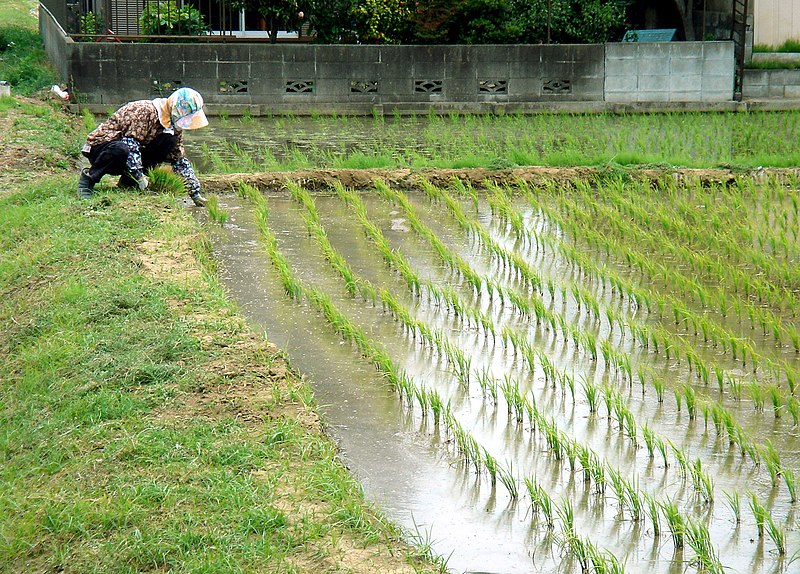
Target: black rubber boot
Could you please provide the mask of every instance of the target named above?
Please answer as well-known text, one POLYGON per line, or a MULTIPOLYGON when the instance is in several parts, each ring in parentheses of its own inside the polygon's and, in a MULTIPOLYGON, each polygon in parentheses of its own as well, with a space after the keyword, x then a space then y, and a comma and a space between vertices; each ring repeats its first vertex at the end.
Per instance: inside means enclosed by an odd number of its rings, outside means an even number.
POLYGON ((78 194, 80 199, 89 199, 92 197, 94 184, 95 184, 94 180, 89 176, 88 169, 82 170, 79 178, 78 187, 78 194))

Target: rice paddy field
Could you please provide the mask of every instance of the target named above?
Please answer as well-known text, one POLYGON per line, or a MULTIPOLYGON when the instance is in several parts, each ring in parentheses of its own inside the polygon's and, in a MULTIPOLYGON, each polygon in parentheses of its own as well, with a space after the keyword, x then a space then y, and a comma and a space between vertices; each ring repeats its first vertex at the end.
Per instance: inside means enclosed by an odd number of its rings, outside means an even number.
POLYGON ((800 165, 800 111, 766 113, 699 113, 574 115, 562 114, 482 116, 452 114, 446 115, 356 117, 352 116, 324 117, 279 116, 271 117, 218 117, 211 125, 188 138, 197 146, 192 153, 194 162, 208 172, 283 170, 315 168, 420 167, 455 168, 487 167, 502 168, 531 165, 567 166, 608 164, 703 167, 722 166, 753 168, 761 166, 790 167, 800 165))
MULTIPOLYGON (((722 182, 675 177, 667 170, 656 179, 613 169, 591 177, 535 182, 516 180, 472 186, 458 178, 437 185, 421 176, 410 190, 376 179, 367 191, 334 182, 322 191, 287 179, 284 191, 267 193, 241 181, 209 207, 209 219, 220 224, 219 236, 243 234, 263 259, 259 279, 270 298, 283 297, 290 316, 309 318, 339 340, 356 366, 370 369, 380 409, 400 413, 418 441, 424 441, 453 478, 450 505, 473 507, 486 516, 488 535, 476 545, 513 544, 516 558, 491 564, 458 561, 462 548, 435 547, 456 571, 637 572, 790 572, 797 568, 800 544, 797 526, 800 352, 799 181, 788 171, 776 176, 747 173, 722 182)), ((778 128, 752 130, 750 139, 701 137, 689 118, 680 118, 688 145, 673 149, 672 130, 646 119, 641 133, 628 139, 664 146, 649 153, 660 164, 695 155, 741 165, 771 148, 768 142, 796 130, 793 115, 778 128)), ((224 171, 260 166, 250 151, 228 144, 226 152, 204 147, 206 157, 224 171)), ((603 140, 585 149, 574 143, 562 153, 588 157, 614 145, 613 135, 586 131, 585 141, 603 140)), ((475 122, 479 139, 482 119, 439 118, 442 147, 450 124, 475 122)), ((496 158, 508 158, 512 135, 495 144, 496 158)), ((457 150, 439 147, 429 157, 454 158, 457 150)), ((775 149, 792 158, 794 142, 775 149)), ((356 156, 342 153, 332 167, 356 156)), ((711 123, 723 116, 701 116, 711 123)))

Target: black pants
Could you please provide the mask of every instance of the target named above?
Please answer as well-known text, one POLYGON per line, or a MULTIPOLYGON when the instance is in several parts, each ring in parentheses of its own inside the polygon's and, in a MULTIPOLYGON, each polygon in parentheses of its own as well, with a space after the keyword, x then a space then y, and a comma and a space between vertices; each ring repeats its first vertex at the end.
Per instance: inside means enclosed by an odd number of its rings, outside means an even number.
MULTIPOLYGON (((90 178, 96 183, 105 175, 127 175, 127 161, 130 154, 130 149, 126 144, 119 140, 109 142, 92 146, 89 152, 85 154, 91 164, 89 171, 90 178)), ((149 145, 140 147, 143 167, 145 171, 165 162, 167 157, 177 145, 176 135, 163 133, 155 138, 149 145)))

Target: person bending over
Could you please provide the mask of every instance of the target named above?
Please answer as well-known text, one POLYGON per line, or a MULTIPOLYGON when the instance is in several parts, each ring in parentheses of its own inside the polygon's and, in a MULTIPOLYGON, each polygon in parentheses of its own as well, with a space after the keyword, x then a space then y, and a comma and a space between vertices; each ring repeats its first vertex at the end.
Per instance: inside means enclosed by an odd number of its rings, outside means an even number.
POLYGON ((207 201, 200 192, 200 183, 189 160, 185 156, 183 145, 183 130, 201 128, 209 124, 203 109, 203 97, 195 90, 183 87, 175 91, 167 98, 133 101, 123 106, 88 135, 82 151, 92 165, 81 172, 78 184, 78 194, 81 199, 89 199, 92 195, 94 186, 105 175, 121 175, 118 185, 122 187, 137 187, 143 191, 149 184, 145 171, 159 164, 169 162, 176 173, 183 178, 190 197, 196 206, 205 206, 207 201))

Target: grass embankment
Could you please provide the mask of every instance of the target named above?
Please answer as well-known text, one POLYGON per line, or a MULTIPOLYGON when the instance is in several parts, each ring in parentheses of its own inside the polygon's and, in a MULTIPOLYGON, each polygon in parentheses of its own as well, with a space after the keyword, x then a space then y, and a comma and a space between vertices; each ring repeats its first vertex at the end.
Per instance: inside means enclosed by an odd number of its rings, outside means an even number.
POLYGON ((0 79, 9 82, 13 93, 28 96, 44 87, 58 82, 57 74, 48 63, 37 28, 37 23, 34 13, 38 4, 29 0, 0 0, 0 79))
POLYGON ((6 176, 26 172, 22 153, 27 145, 31 167, 40 163, 34 151, 53 141, 52 152, 69 166, 85 129, 79 118, 67 118, 54 105, 5 99, 0 110, 2 147, 15 140, 20 157, 3 176, 6 192, 0 195, 0 445, 0 571, 131 572, 154 570, 181 572, 372 572, 425 570, 431 566, 398 540, 398 533, 364 502, 360 488, 337 459, 334 444, 321 430, 308 385, 292 372, 281 352, 248 329, 216 280, 208 242, 190 214, 170 197, 119 193, 105 186, 90 203, 75 198, 76 173, 57 162, 47 168, 52 174, 27 183, 6 176))

